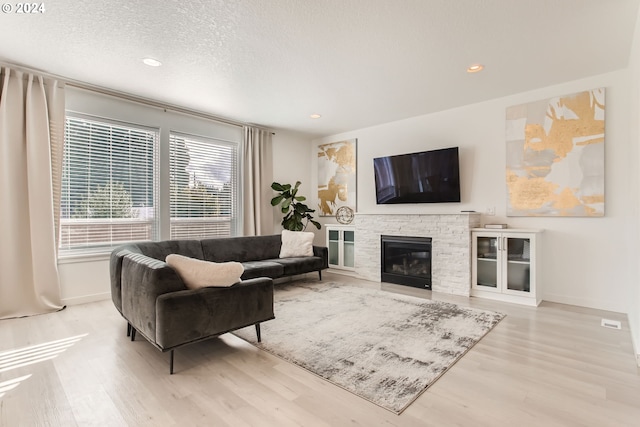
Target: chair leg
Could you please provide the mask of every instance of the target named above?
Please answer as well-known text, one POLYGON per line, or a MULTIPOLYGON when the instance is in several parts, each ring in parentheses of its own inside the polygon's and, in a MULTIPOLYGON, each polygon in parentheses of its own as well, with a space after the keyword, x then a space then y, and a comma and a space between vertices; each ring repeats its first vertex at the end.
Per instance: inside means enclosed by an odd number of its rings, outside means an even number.
POLYGON ((171 350, 170 353, 170 374, 171 376, 174 372, 174 350, 171 350))
POLYGON ((261 336, 260 323, 256 323, 255 326, 257 337, 257 341, 260 342, 261 342, 261 336))
POLYGON ((131 328, 131 340, 132 342, 135 341, 136 335, 136 329, 132 327, 131 328))
POLYGON ((320 270, 318 270, 319 278, 320 282, 322 279, 322 271, 320 270))
POLYGON ((131 333, 132 327, 130 323, 127 323, 127 337, 130 337, 131 333))

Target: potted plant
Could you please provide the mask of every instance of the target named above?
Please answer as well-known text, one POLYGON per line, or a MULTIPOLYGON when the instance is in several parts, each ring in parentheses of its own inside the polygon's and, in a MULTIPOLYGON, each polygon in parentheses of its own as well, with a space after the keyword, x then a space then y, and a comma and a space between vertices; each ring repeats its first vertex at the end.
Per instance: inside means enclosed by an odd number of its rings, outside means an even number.
POLYGON ((275 182, 272 183, 271 188, 278 193, 271 201, 272 206, 280 206, 281 211, 284 216, 281 223, 284 229, 292 231, 301 231, 305 230, 310 221, 317 229, 321 229, 321 224, 313 219, 312 213, 316 211, 310 208, 302 202, 307 199, 303 196, 297 196, 298 189, 301 184, 298 180, 293 188, 291 184, 282 184, 275 182))

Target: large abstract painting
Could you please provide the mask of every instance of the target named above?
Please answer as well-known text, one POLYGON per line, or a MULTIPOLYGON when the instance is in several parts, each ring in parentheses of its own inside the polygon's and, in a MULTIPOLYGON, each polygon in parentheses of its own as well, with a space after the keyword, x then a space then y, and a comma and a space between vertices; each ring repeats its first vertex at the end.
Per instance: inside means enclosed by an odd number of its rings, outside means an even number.
POLYGON ((320 216, 333 216, 338 208, 345 205, 355 211, 356 205, 356 161, 357 139, 352 139, 333 143, 318 145, 318 212, 320 216))
POLYGON ((506 110, 506 177, 508 197, 507 216, 603 216, 605 203, 604 186, 605 88, 592 90, 511 107, 506 110))

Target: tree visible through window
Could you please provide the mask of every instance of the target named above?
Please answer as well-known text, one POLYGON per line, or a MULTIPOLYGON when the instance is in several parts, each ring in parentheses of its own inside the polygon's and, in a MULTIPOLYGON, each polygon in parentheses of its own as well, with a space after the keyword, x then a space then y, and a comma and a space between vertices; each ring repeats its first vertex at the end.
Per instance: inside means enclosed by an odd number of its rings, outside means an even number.
POLYGON ((191 238, 222 237, 235 235, 237 172, 237 145, 218 140, 175 133, 170 135, 170 191, 171 239, 191 238))
POLYGON ((60 248, 62 254, 100 250, 128 241, 153 240, 157 238, 156 164, 158 134, 157 130, 126 124, 115 123, 78 115, 68 114, 66 119, 61 202, 61 231, 60 248))
POLYGON ((86 194, 82 200, 73 210, 72 218, 137 218, 137 211, 133 209, 133 204, 131 195, 122 182, 114 182, 110 181, 103 185, 97 185, 94 191, 89 194, 86 194))

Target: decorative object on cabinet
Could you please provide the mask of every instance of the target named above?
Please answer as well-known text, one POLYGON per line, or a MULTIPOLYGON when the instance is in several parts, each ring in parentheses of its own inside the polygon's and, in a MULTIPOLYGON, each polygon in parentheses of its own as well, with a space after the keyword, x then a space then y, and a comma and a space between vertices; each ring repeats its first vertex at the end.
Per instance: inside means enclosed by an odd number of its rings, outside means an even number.
POLYGON ((604 215, 604 194, 605 88, 591 90, 511 107, 506 110, 506 147, 507 212, 507 216, 543 216, 598 217, 604 215))
POLYGON ((540 243, 542 230, 535 230, 513 229, 501 231, 491 231, 484 229, 472 229, 472 273, 471 296, 487 298, 528 305, 536 306, 541 302, 538 276, 540 243))
POLYGON ((346 206, 341 206, 336 212, 336 219, 338 223, 348 225, 346 224, 350 224, 353 221, 354 217, 354 213, 352 209, 350 207, 346 206))
POLYGON ((338 142, 318 145, 318 177, 318 207, 320 216, 334 216, 341 206, 348 206, 354 211, 356 207, 356 179, 357 139, 352 139, 338 142))
POLYGON ((345 270, 355 271, 355 230, 353 226, 337 225, 325 225, 328 251, 329 251, 329 267, 345 270))

